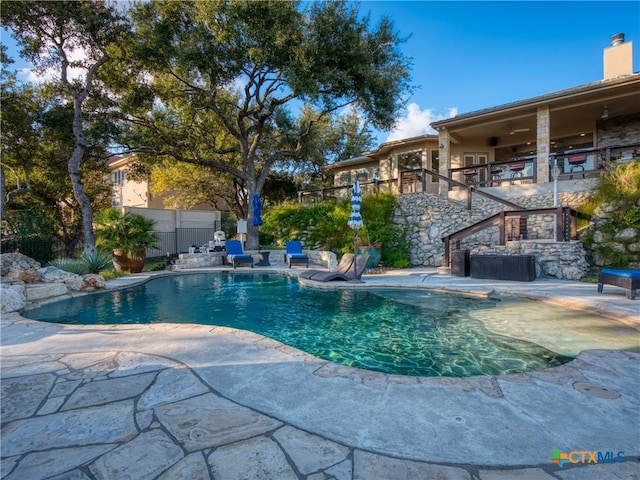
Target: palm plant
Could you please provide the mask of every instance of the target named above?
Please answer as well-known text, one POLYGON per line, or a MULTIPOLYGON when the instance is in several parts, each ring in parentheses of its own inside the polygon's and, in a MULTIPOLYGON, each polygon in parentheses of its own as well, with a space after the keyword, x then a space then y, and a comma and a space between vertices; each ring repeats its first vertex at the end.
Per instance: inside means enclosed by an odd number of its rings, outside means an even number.
POLYGON ((112 260, 116 271, 135 273, 142 271, 144 265, 146 248, 156 248, 159 238, 153 231, 155 222, 139 214, 112 209, 108 209, 99 213, 96 218, 97 225, 95 230, 97 246, 106 251, 112 252, 112 260))

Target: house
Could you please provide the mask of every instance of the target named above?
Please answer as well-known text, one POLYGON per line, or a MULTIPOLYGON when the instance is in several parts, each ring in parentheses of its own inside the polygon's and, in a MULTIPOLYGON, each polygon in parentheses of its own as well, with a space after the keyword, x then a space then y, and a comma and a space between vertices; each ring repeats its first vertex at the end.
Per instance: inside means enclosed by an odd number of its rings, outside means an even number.
POLYGON ((438 135, 427 135, 384 143, 378 149, 325 167, 334 177, 334 187, 300 193, 300 200, 305 202, 328 198, 347 198, 354 180, 359 179, 364 192, 388 190, 398 195, 397 223, 404 223, 410 245, 411 265, 450 266, 452 252, 464 250, 491 255, 530 255, 536 258, 536 275, 547 275, 565 279, 579 279, 588 269, 582 244, 577 241, 577 209, 591 198, 599 176, 609 162, 640 161, 640 74, 633 71, 632 42, 625 42, 623 33, 613 36, 603 55, 604 74, 602 80, 510 103, 463 114, 430 124, 438 135))
MULTIPOLYGON (((304 193, 301 198, 325 197, 348 191, 348 186, 357 178, 365 188, 388 188, 397 193, 429 192, 454 197, 465 185, 493 189, 500 195, 500 188, 516 185, 549 185, 556 178, 561 182, 598 176, 607 162, 636 160, 640 158, 640 73, 634 73, 632 63, 632 42, 625 42, 623 33, 612 36, 610 47, 605 48, 603 57, 604 75, 602 80, 572 88, 468 113, 431 123, 438 135, 427 135, 384 143, 377 150, 325 167, 334 177, 334 189, 304 193)), ((520 189, 536 195, 537 188, 520 189)))

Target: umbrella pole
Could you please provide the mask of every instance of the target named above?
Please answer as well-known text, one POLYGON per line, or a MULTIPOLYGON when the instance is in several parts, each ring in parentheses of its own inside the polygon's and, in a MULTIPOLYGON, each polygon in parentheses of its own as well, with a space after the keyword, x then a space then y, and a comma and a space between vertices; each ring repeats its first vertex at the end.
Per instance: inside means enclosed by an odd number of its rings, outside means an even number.
POLYGON ((354 229, 354 279, 358 281, 357 274, 357 235, 358 229, 354 229))
POLYGON ((354 284, 360 284, 365 283, 359 278, 357 278, 357 237, 358 237, 357 233, 357 229, 354 229, 354 278, 350 280, 347 281, 347 283, 354 284))

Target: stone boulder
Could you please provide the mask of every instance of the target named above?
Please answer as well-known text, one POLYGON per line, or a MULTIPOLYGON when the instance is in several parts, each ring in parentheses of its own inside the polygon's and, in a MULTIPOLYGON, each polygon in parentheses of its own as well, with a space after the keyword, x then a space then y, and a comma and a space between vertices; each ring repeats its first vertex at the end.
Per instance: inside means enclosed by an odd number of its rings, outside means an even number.
POLYGON ((0 256, 0 276, 4 279, 9 278, 26 282, 40 282, 40 277, 37 270, 41 268, 41 264, 27 256, 20 253, 6 253, 1 255, 0 256))
POLYGON ((88 291, 86 292, 93 291, 99 289, 105 288, 106 282, 103 276, 96 274, 87 274, 82 276, 82 281, 83 283, 81 289, 83 291, 88 291))
POLYGON ((52 266, 41 267, 40 263, 20 253, 8 253, 0 256, 2 271, 2 282, 3 288, 2 311, 15 311, 24 307, 25 302, 67 294, 71 291, 84 291, 89 292, 106 287, 105 279, 100 275, 93 274, 79 275, 56 268, 52 266), (22 299, 13 290, 20 291, 19 287, 7 290, 5 303, 5 289, 16 282, 25 283, 21 288, 22 299))
POLYGON ((37 271, 40 277, 40 282, 49 283, 66 283, 66 281, 75 277, 79 277, 78 275, 73 273, 62 270, 55 267, 49 266, 45 266, 47 267, 39 268, 37 271))
POLYGON ((0 310, 2 313, 6 313, 18 311, 25 307, 27 299, 26 298, 26 293, 24 284, 16 284, 0 283, 0 303, 1 305, 0 310))

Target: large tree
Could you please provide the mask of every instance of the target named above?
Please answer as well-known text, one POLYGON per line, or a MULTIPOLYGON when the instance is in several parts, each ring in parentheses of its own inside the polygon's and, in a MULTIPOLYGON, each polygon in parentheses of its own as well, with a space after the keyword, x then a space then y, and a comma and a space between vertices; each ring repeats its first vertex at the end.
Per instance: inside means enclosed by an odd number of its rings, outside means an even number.
MULTIPOLYGON (((375 127, 388 128, 393 124, 409 91, 409 59, 398 49, 402 41, 387 17, 372 27, 369 17, 360 17, 357 5, 344 2, 208 1, 139 3, 132 14, 135 24, 132 40, 136 47, 128 52, 135 61, 116 78, 121 86, 128 86, 128 94, 123 96, 123 106, 132 125, 130 144, 156 156, 166 155, 180 161, 211 166, 233 177, 246 191, 245 200, 261 192, 270 171, 280 165, 304 160, 305 147, 312 138, 316 125, 323 119, 340 114, 348 107, 355 109, 375 127)), ((248 249, 258 248, 257 230, 253 225, 248 211, 248 249)))
POLYGON ((118 42, 120 36, 127 28, 124 18, 104 2, 96 1, 74 0, 76 1, 4 2, 0 13, 3 25, 10 29, 22 49, 21 54, 26 58, 41 72, 47 71, 55 73, 56 78, 52 81, 59 89, 60 97, 71 106, 73 113, 72 129, 76 144, 67 161, 67 169, 75 198, 81 209, 84 246, 84 253, 91 253, 95 248, 95 240, 93 232, 93 215, 90 198, 86 191, 81 172, 81 167, 88 145, 86 118, 89 100, 99 97, 98 70, 110 60, 109 48, 118 42))
MULTIPOLYGON (((74 112, 71 105, 61 104, 56 93, 49 86, 30 83, 23 84, 16 80, 16 75, 4 68, 11 64, 10 60, 2 58, 3 72, 0 91, 2 103, 0 137, 2 148, 1 177, 2 185, 2 232, 15 235, 17 240, 58 238, 65 244, 67 254, 71 255, 82 236, 82 217, 79 206, 75 200, 71 183, 66 166, 76 144, 72 128, 74 112)), ((108 172, 103 160, 106 156, 104 141, 100 141, 95 131, 89 130, 91 140, 81 172, 93 209, 102 208, 110 204, 110 188, 103 180, 108 172)))

